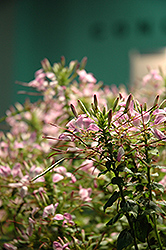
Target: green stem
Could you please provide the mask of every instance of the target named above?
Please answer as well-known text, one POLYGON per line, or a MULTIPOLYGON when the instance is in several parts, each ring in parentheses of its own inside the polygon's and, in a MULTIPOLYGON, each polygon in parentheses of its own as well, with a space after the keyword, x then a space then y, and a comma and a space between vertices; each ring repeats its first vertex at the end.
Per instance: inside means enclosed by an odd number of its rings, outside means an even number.
MULTIPOLYGON (((135 250, 139 250, 139 249, 137 245, 135 231, 134 229, 132 220, 129 214, 129 213, 126 212, 125 215, 128 221, 129 225, 131 229, 132 234, 134 241, 135 250)), ((119 185, 118 186, 122 200, 124 203, 126 202, 125 199, 122 187, 123 186, 119 185)), ((118 173, 115 171, 114 173, 116 177, 118 177, 118 173)))
MULTIPOLYGON (((135 250, 139 250, 139 249, 137 245, 135 232, 132 221, 130 217, 129 213, 126 212, 125 215, 128 221, 129 225, 130 226, 134 241, 135 250)), ((120 191, 121 197, 123 202, 125 202, 125 200, 122 188, 119 184, 118 186, 120 191)))
POLYGON ((156 218, 155 214, 153 214, 153 217, 154 229, 156 236, 159 247, 160 250, 164 249, 162 247, 162 245, 161 240, 159 235, 157 227, 156 218))
MULTIPOLYGON (((152 195, 151 182, 150 169, 150 165, 149 167, 150 161, 148 151, 148 146, 147 148, 148 143, 147 136, 146 138, 146 133, 144 133, 145 145, 145 151, 147 166, 147 175, 148 183, 149 193, 149 197, 151 201, 153 200, 152 195)), ((154 225, 154 229, 156 237, 160 250, 164 249, 162 247, 162 246, 160 237, 158 232, 156 219, 155 214, 152 215, 153 219, 152 221, 154 225)))

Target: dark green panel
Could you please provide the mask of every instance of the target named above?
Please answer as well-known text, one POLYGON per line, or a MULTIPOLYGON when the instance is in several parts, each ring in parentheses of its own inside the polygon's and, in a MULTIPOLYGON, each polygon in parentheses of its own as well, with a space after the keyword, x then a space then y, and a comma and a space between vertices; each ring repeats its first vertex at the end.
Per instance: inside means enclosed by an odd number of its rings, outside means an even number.
POLYGON ((7 1, 0 1, 0 116, 4 115, 6 110, 12 103, 12 96, 13 92, 12 90, 13 72, 13 38, 14 34, 13 30, 14 16, 14 1, 10 1, 6 0, 7 1))
MULTIPOLYGON (((11 90, 12 103, 19 101, 24 102, 25 96, 17 96, 17 91, 23 88, 14 84, 14 80, 23 81, 30 81, 33 77, 35 71, 40 68, 40 62, 43 58, 47 57, 52 63, 60 60, 61 55, 65 56, 68 62, 74 59, 81 60, 84 56, 88 56, 87 70, 93 72, 98 80, 102 80, 107 84, 118 84, 123 83, 129 85, 129 52, 132 48, 141 51, 146 51, 158 49, 166 45, 166 0, 104 0, 46 0, 15 0, 13 11, 15 18, 14 22, 10 19, 10 24, 13 28, 13 32, 9 32, 14 40, 12 43, 13 50, 9 52, 10 70, 10 74, 11 80, 7 80, 11 90)), ((8 11, 8 16, 10 15, 10 11, 8 11)))

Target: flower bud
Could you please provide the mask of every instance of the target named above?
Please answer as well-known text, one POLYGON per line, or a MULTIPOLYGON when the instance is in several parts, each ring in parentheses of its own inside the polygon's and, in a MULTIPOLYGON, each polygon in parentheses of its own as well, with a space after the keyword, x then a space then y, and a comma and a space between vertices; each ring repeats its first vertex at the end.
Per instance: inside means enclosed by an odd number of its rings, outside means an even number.
POLYGON ((87 57, 84 57, 81 62, 80 69, 84 69, 86 65, 87 61, 87 57))
POLYGON ((147 105, 145 101, 143 108, 144 111, 148 110, 147 109, 147 105))
POLYGON ((50 71, 51 71, 52 68, 49 61, 48 62, 48 58, 47 60, 46 58, 42 60, 41 63, 43 68, 45 72, 50 71))
POLYGON ((108 113, 108 125, 109 127, 112 120, 112 109, 110 109, 108 113))
POLYGON ((72 103, 70 106, 73 113, 76 118, 78 118, 78 114, 74 105, 72 103))
POLYGON ((65 57, 63 56, 61 56, 61 63, 64 68, 65 65, 65 57))
POLYGON ((113 105, 113 110, 114 112, 117 106, 118 106, 119 98, 120 97, 117 97, 114 102, 113 105))
POLYGON ((97 111, 98 108, 98 102, 96 94, 94 96, 94 106, 97 111))
POLYGON ((122 157, 125 153, 125 152, 122 146, 118 149, 117 161, 120 162, 122 157))
POLYGON ((127 112, 129 108, 132 98, 132 94, 129 94, 129 95, 126 102, 125 111, 123 112, 127 112))
POLYGON ((156 106, 157 105, 159 101, 159 97, 161 96, 157 95, 155 98, 154 102, 154 106, 156 106))

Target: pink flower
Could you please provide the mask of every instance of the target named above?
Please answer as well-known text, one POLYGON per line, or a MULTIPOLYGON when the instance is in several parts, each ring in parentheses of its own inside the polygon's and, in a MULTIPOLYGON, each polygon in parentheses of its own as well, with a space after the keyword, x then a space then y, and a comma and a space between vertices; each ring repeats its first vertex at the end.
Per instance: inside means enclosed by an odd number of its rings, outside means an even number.
POLYGON ((95 124, 93 120, 85 115, 81 115, 76 119, 74 119, 70 121, 67 125, 68 129, 74 132, 81 132, 81 130, 86 131, 95 131, 95 132, 99 131, 99 129, 97 125, 95 124))
POLYGON ((9 166, 2 166, 1 164, 0 169, 0 174, 2 177, 6 177, 10 175, 11 174, 11 170, 9 166))
POLYGON ((71 214, 67 213, 62 214, 64 215, 60 214, 57 214, 51 219, 56 220, 58 221, 63 220, 63 222, 62 226, 64 227, 68 226, 66 224, 70 223, 68 224, 74 225, 74 222, 73 222, 71 214))
POLYGON ((69 243, 67 243, 63 245, 56 241, 54 241, 53 244, 53 250, 61 250, 70 249, 68 247, 69 243))
POLYGON ((53 182, 56 183, 62 180, 63 179, 65 178, 60 174, 57 173, 53 175, 53 182))
POLYGON ((152 130, 151 128, 153 135, 154 133, 154 136, 160 140, 166 141, 166 135, 162 132, 159 130, 155 128, 153 128, 152 130))
POLYGON ((71 178, 72 183, 75 183, 76 182, 76 178, 75 177, 72 173, 68 172, 67 171, 65 167, 61 166, 56 168, 55 167, 54 171, 57 172, 57 173, 53 175, 53 182, 55 182, 55 183, 60 181, 65 178, 64 177, 64 176, 67 177, 71 178))
POLYGON ((155 114, 155 119, 154 124, 156 125, 162 123, 166 121, 166 108, 162 109, 158 109, 153 112, 154 116, 155 114))
POLYGON ((161 82, 162 80, 163 82, 163 77, 162 79, 161 75, 158 74, 157 70, 151 70, 150 73, 143 77, 143 83, 145 86, 148 82, 153 81, 151 82, 156 82, 156 84, 161 82))
POLYGON ((63 133, 59 136, 59 140, 72 141, 73 141, 74 138, 72 134, 65 132, 63 133))
POLYGON ((60 166, 58 167, 57 167, 54 169, 57 173, 62 174, 66 174, 67 171, 65 167, 61 166, 60 166))
POLYGON ((22 186, 21 191, 20 189, 20 194, 21 198, 23 198, 27 195, 28 191, 28 187, 26 186, 22 186))
POLYGON ((63 220, 64 218, 65 217, 61 214, 56 214, 53 218, 53 220, 63 220))
POLYGON ((5 249, 10 250, 16 250, 19 249, 15 246, 9 243, 5 243, 3 246, 5 249))
POLYGON ((15 141, 14 144, 14 148, 19 149, 23 149, 25 146, 23 142, 19 142, 15 141))
POLYGON ((91 188, 87 188, 86 190, 86 188, 82 188, 81 184, 79 188, 79 190, 80 188, 79 193, 81 200, 88 202, 89 202, 93 199, 91 197, 90 199, 91 192, 92 194, 92 189, 91 188))
POLYGON ((53 215, 54 215, 57 207, 59 203, 54 204, 56 205, 51 204, 51 205, 45 207, 43 213, 43 218, 45 218, 49 216, 50 214, 53 215))
POLYGON ((72 173, 68 172, 65 174, 65 175, 70 178, 71 178, 71 182, 74 183, 76 182, 76 178, 72 173))
POLYGON ((27 229, 27 234, 30 236, 32 236, 34 226, 36 223, 33 219, 29 217, 29 227, 27 229))
POLYGON ((98 174, 101 172, 93 165, 93 161, 91 160, 86 159, 81 165, 81 170, 89 174, 89 173, 93 175, 98 176, 98 174))
POLYGON ((19 176, 21 179, 23 176, 21 169, 21 164, 20 163, 16 163, 13 167, 11 171, 11 172, 13 176, 14 179, 16 176, 19 176))
POLYGON ((162 115, 156 115, 154 123, 156 125, 161 123, 165 121, 166 121, 166 116, 161 114, 162 115))
POLYGON ((72 221, 72 217, 71 214, 67 213, 64 213, 63 217, 64 216, 63 226, 66 226, 67 222, 68 223, 72 225, 74 225, 75 224, 73 220, 72 221))
POLYGON ((125 153, 125 152, 122 146, 118 149, 117 161, 120 162, 122 157, 125 153))
MULTIPOLYGON (((30 170, 29 176, 31 177, 29 178, 33 178, 32 179, 42 172, 44 170, 40 167, 35 167, 37 166, 33 165, 30 170)), ((45 180, 46 179, 42 176, 43 177, 39 177, 36 181, 35 179, 35 182, 44 182, 45 180)))
POLYGON ((79 75, 79 80, 85 83, 91 82, 92 83, 96 83, 97 80, 94 78, 93 74, 89 73, 87 73, 84 69, 82 70, 77 70, 77 74, 79 75))

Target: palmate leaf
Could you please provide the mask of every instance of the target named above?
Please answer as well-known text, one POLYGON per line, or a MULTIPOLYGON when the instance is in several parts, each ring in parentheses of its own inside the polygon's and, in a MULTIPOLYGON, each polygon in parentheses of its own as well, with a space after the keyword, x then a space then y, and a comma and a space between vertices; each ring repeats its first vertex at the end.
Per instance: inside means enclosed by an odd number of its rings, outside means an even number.
POLYGON ((115 191, 112 195, 108 200, 104 206, 104 211, 105 211, 107 207, 111 207, 116 200, 117 200, 119 196, 119 192, 115 191))
POLYGON ((117 241, 117 250, 121 250, 127 247, 132 244, 133 244, 133 238, 129 230, 128 229, 124 229, 119 235, 117 241))

